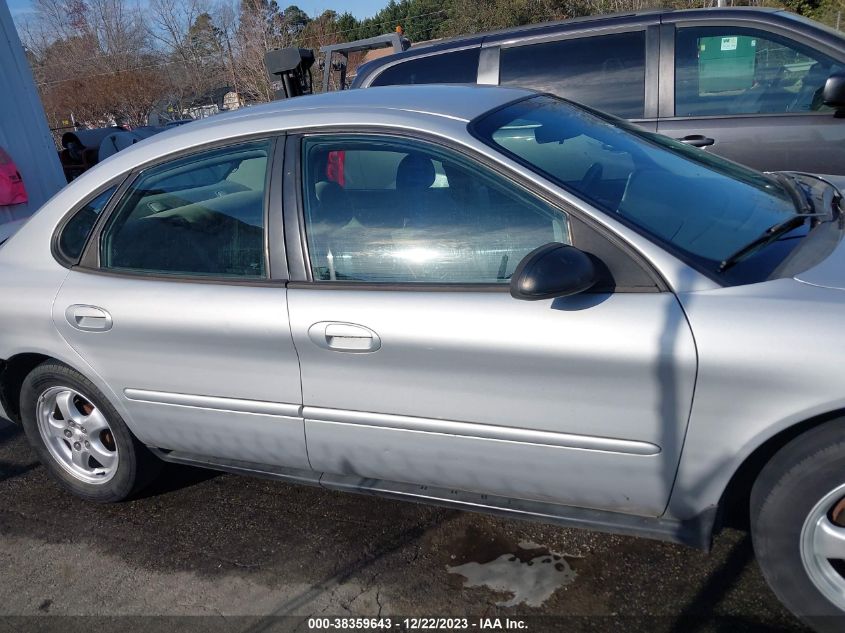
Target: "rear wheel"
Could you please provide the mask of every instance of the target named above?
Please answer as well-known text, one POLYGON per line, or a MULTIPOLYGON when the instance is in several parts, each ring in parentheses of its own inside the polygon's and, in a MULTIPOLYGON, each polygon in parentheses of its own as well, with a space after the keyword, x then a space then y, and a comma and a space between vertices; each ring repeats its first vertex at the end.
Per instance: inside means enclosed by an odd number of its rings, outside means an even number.
POLYGON ((751 507, 752 536, 756 555, 765 577, 776 594, 791 611, 819 631, 845 631, 845 420, 835 420, 811 430, 795 439, 778 452, 761 472, 752 490, 751 507))
POLYGON ((134 438, 118 413, 96 387, 78 372, 60 363, 47 362, 34 369, 25 380, 21 392, 21 409, 23 425, 30 444, 55 479, 73 493, 88 500, 102 502, 119 501, 137 492, 156 475, 161 463, 134 438))

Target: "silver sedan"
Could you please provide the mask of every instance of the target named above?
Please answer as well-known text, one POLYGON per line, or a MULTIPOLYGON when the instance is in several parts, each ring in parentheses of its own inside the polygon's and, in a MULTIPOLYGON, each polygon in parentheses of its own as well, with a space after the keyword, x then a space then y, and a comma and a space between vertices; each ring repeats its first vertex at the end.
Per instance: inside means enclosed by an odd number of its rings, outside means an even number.
POLYGON ((668 540, 706 548, 721 525, 749 521, 758 559, 774 590, 791 609, 821 630, 839 628, 845 607, 845 383, 835 359, 845 356, 845 254, 842 194, 828 179, 802 174, 762 174, 551 96, 513 89, 427 86, 348 91, 255 107, 171 130, 113 156, 66 187, 0 248, 0 400, 6 416, 22 424, 34 449, 60 485, 91 501, 118 501, 141 490, 164 460, 392 497, 668 540))

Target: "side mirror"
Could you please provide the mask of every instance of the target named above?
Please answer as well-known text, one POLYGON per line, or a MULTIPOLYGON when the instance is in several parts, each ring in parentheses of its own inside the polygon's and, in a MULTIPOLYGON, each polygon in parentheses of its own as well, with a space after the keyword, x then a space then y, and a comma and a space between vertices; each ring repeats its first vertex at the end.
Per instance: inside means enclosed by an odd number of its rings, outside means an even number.
POLYGON ((513 298, 524 300, 538 300, 569 296, 583 292, 596 284, 597 275, 593 262, 589 256, 575 247, 559 243, 549 243, 536 249, 524 257, 517 266, 511 278, 510 293, 513 298))
POLYGON ((838 109, 845 108, 845 72, 838 72, 833 74, 827 79, 823 89, 822 99, 825 105, 838 109))

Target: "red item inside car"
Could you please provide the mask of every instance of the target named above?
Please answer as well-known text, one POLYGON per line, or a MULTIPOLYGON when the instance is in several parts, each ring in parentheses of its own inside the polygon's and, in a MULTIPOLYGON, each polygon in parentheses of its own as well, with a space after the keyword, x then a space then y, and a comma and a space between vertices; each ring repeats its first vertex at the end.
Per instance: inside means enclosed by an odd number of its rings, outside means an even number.
POLYGON ((345 151, 341 150, 337 151, 332 151, 328 153, 327 176, 327 180, 334 182, 343 187, 345 186, 345 174, 344 169, 345 155, 345 151))

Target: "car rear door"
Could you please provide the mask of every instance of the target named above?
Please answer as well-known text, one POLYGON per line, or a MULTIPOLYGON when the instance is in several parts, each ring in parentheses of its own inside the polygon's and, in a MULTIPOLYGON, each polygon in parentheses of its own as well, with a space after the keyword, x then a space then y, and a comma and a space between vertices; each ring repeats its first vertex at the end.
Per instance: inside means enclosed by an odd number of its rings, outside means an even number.
POLYGON ((300 358, 307 443, 312 467, 328 474, 363 478, 365 487, 402 482, 518 498, 659 516, 668 501, 691 403, 696 362, 693 338, 677 301, 632 255, 593 229, 504 176, 455 151, 396 134, 368 135, 317 134, 303 137, 301 150, 290 140, 287 165, 301 164, 286 180, 286 235, 292 275, 287 294, 293 337, 300 358), (508 295, 508 279, 523 255, 551 241, 574 242, 613 266, 618 284, 565 300, 521 302, 508 295), (343 176, 335 169, 337 155, 343 155, 343 176))
POLYGON ((273 162, 281 173, 281 153, 274 159, 275 139, 263 139, 230 144, 175 157, 139 171, 116 195, 108 217, 99 223, 80 262, 70 271, 54 302, 53 320, 60 333, 114 392, 129 417, 127 421, 141 441, 159 448, 196 455, 308 469, 304 441, 298 364, 287 319, 284 259, 267 253, 267 235, 280 230, 280 207, 268 204, 273 162))
POLYGON ((673 21, 670 15, 664 17, 661 34, 660 113, 658 132, 763 171, 796 170, 819 173, 845 174, 845 121, 822 103, 821 92, 828 75, 845 69, 842 53, 813 40, 805 39, 794 33, 760 23, 725 20, 673 21))

